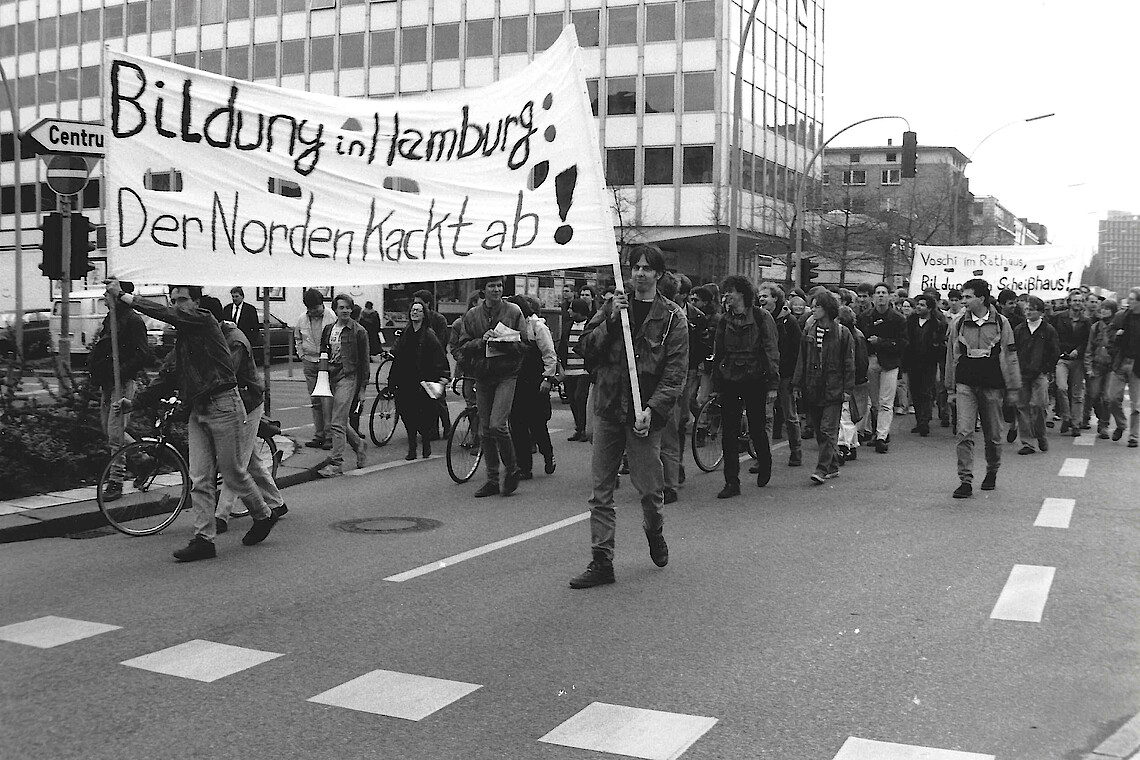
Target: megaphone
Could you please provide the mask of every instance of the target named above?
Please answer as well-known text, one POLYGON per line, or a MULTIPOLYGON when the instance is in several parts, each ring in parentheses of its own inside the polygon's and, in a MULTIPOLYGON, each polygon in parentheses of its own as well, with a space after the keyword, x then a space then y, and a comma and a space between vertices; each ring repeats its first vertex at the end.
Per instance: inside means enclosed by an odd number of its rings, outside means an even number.
POLYGON ((311 394, 311 398, 324 397, 333 398, 333 394, 330 387, 328 365, 328 352, 321 352, 319 359, 319 365, 317 378, 315 387, 311 394))

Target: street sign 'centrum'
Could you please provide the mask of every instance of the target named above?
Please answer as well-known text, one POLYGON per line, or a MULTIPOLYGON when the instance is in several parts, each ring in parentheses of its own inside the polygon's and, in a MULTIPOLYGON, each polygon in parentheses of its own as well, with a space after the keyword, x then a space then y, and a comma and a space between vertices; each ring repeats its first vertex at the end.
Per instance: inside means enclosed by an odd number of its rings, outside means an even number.
POLYGON ((31 139, 35 145, 37 153, 59 153, 100 156, 104 154, 105 135, 104 128, 101 123, 84 122, 55 119, 43 119, 25 132, 25 137, 31 139))
POLYGON ((82 191, 88 183, 89 175, 89 167, 87 162, 82 156, 68 155, 57 155, 50 158, 47 164, 47 172, 46 176, 49 187, 59 195, 68 196, 75 195, 82 191))

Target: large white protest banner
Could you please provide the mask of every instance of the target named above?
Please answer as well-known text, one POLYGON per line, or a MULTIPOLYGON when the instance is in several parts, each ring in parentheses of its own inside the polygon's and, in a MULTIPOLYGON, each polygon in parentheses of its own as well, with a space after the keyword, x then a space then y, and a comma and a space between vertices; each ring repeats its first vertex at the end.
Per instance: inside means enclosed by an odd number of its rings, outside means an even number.
POLYGON ((313 283, 364 284, 437 280, 612 263, 617 259, 612 216, 605 189, 597 136, 573 27, 568 27, 556 43, 521 72, 486 87, 385 100, 333 97, 236 80, 142 56, 104 49, 108 247, 112 273, 137 281, 223 285, 237 282, 270 286, 305 286, 313 283))
POLYGON ((1076 248, 1057 245, 1031 246, 937 246, 917 245, 915 249, 910 280, 910 295, 915 296, 931 286, 944 293, 953 288, 960 289, 963 283, 974 278, 986 279, 994 293, 1007 288, 1019 294, 1026 293, 1048 300, 1066 297, 1069 289, 1079 284, 1083 261, 1076 248))

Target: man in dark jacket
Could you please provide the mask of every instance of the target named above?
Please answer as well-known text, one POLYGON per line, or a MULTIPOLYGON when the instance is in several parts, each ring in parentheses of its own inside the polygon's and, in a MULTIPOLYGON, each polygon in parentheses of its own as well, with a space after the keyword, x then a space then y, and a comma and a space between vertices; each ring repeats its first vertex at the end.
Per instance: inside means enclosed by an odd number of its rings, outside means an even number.
POLYGON ((777 331, 780 373, 780 379, 774 404, 767 409, 766 418, 768 434, 771 439, 776 418, 780 419, 786 429, 790 452, 788 465, 793 467, 802 465, 802 447, 799 417, 793 397, 791 383, 797 362, 802 329, 787 307, 781 286, 771 283, 762 283, 757 292, 759 304, 773 315, 777 331))
POLYGON ((872 308, 865 311, 857 317, 857 325, 866 337, 869 351, 868 385, 869 401, 868 408, 878 413, 868 413, 862 424, 867 439, 873 436, 877 453, 887 453, 889 436, 893 417, 893 406, 897 388, 899 367, 906 347, 906 325, 904 317, 891 304, 892 289, 885 283, 880 282, 874 286, 872 308))
MULTIPOLYGON (((1108 379, 1108 400, 1109 408, 1118 421, 1123 419, 1123 399, 1125 387, 1129 390, 1130 403, 1128 447, 1135 448, 1140 444, 1140 377, 1137 373, 1140 357, 1140 288, 1133 288, 1129 291, 1124 307, 1118 311, 1112 322, 1111 333, 1112 346, 1110 350, 1113 357, 1112 371, 1108 379)), ((1114 441, 1121 439, 1123 429, 1119 425, 1112 435, 1114 441)))
MULTIPOLYGON (((92 384, 100 387, 100 419, 111 453, 134 440, 126 431, 131 415, 114 413, 111 408, 114 401, 114 375, 112 361, 111 329, 113 324, 118 337, 122 385, 119 390, 119 398, 133 399, 137 389, 137 381, 153 358, 149 347, 145 322, 133 308, 117 300, 114 304, 114 322, 110 310, 104 319, 88 358, 88 371, 92 384)), ((122 497, 122 482, 126 472, 120 465, 115 467, 104 486, 103 501, 114 501, 122 497)), ((133 283, 125 282, 120 284, 125 292, 133 293, 133 283)))
POLYGON ((518 373, 522 363, 524 347, 520 339, 511 341, 501 340, 495 329, 500 325, 522 334, 525 329, 523 314, 518 306, 503 299, 503 276, 491 276, 482 283, 484 302, 468 310, 462 319, 460 330, 453 353, 475 380, 476 403, 478 410, 486 481, 473 495, 478 498, 499 494, 509 496, 517 490, 520 475, 509 429, 509 420, 513 406, 518 373), (503 483, 499 482, 500 460, 503 468, 503 483))
POLYGON ((616 518, 613 496, 623 451, 628 455, 631 482, 640 495, 644 527, 653 563, 662 568, 668 563, 668 547, 663 535, 663 468, 661 460, 661 435, 681 395, 686 377, 688 354, 688 332, 684 312, 657 291, 657 283, 666 270, 663 255, 655 245, 638 245, 631 250, 633 298, 620 291, 599 310, 575 349, 593 370, 595 385, 595 410, 591 469, 592 473, 591 518, 592 560, 585 571, 570 581, 571 588, 586 588, 614 582, 613 559, 616 518), (628 309, 640 395, 637 409, 633 403, 621 312, 628 309))
POLYGON ((940 363, 945 359, 946 323, 934 315, 937 310, 936 302, 931 296, 924 294, 914 298, 914 311, 907 319, 907 341, 902 368, 907 372, 911 396, 915 407, 916 427, 910 431, 925 437, 929 435, 934 403, 936 380, 940 363))
POLYGON ((1071 431, 1072 437, 1079 437, 1082 425, 1085 390, 1085 354, 1091 328, 1091 322, 1085 312, 1085 297, 1078 287, 1070 291, 1068 299, 1068 310, 1054 315, 1053 325, 1056 330, 1060 354, 1055 369, 1057 413, 1062 417, 1061 435, 1071 431))
POLYGON ((1049 373, 1054 370, 1059 352, 1056 329, 1044 318, 1045 306, 1043 300, 1031 295, 1026 306, 1026 320, 1013 328, 1022 381, 1017 404, 1018 422, 1022 446, 1018 453, 1024 455, 1035 453, 1033 442, 1037 443, 1042 452, 1048 450, 1045 425, 1045 410, 1048 404, 1049 373))
POLYGON ((230 289, 232 302, 224 307, 222 311, 222 319, 236 324, 245 335, 252 347, 262 346, 262 336, 263 328, 262 321, 259 317, 255 306, 245 301, 244 291, 242 287, 236 286, 230 289))
POLYGON ((713 371, 714 390, 719 394, 722 411, 722 442, 725 484, 717 498, 729 498, 740 494, 738 450, 742 407, 747 414, 749 431, 757 457, 757 487, 766 486, 771 476, 771 455, 766 422, 766 409, 774 405, 780 383, 780 358, 776 325, 768 309, 756 308, 754 288, 747 278, 731 274, 722 284, 727 309, 717 326, 714 338, 713 371))
MULTIPOLYGON (((241 541, 247 546, 259 543, 267 537, 277 517, 266 504, 240 455, 239 444, 246 416, 228 346, 214 315, 200 307, 201 286, 171 285, 170 290, 171 307, 124 293, 116 279, 107 280, 107 295, 113 300, 118 299, 146 315, 175 326, 177 333, 176 343, 154 382, 137 396, 136 403, 144 404, 176 389, 189 415, 188 428, 191 493, 195 533, 187 547, 173 552, 177 560, 186 562, 216 557, 213 540, 216 534, 214 514, 218 471, 224 483, 246 505, 255 521, 241 541)), ((130 411, 133 402, 121 398, 116 404, 118 411, 130 411)))

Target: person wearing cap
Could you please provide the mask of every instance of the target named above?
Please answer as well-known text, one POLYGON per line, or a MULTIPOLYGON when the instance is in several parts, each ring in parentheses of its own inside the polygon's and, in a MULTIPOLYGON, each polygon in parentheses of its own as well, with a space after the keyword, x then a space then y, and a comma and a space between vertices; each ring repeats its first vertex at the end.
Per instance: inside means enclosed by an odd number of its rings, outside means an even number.
POLYGON ((310 404, 314 427, 314 437, 304 445, 310 448, 331 449, 331 445, 327 425, 332 409, 331 399, 324 397, 315 397, 311 395, 316 387, 319 369, 321 338, 324 329, 336 321, 335 315, 325 307, 323 294, 317 289, 311 288, 304 291, 303 300, 306 310, 295 320, 294 327, 295 352, 301 362, 307 389, 311 399, 310 404))

